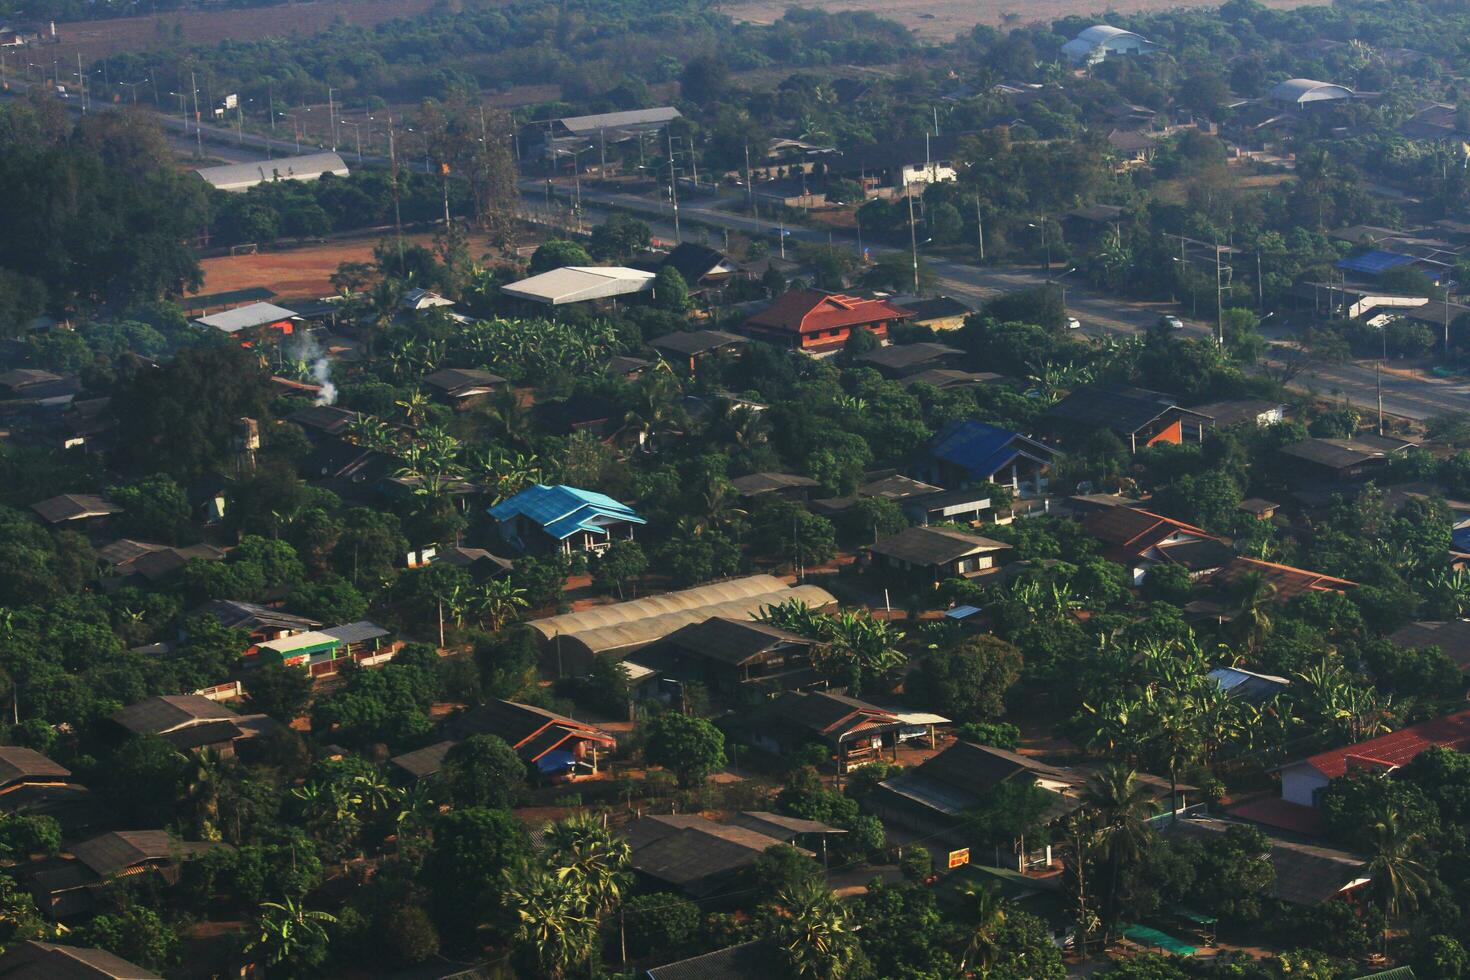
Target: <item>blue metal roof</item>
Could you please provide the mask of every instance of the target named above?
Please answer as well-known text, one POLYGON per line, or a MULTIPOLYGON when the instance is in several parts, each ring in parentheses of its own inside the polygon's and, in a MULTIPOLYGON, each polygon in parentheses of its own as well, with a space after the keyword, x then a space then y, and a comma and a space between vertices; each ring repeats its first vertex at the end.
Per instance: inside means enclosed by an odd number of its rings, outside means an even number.
POLYGON ((1337 264, 1338 269, 1376 276, 1394 268, 1415 262, 1414 257, 1380 250, 1370 250, 1361 254, 1342 259, 1337 264))
POLYGON ((538 484, 490 508, 489 513, 499 521, 509 521, 520 515, 539 525, 554 538, 561 541, 580 531, 606 535, 606 524, 621 522, 643 524, 647 523, 629 507, 603 494, 563 485, 547 486, 538 484))
POLYGON ((1019 433, 972 420, 958 420, 947 425, 933 441, 930 451, 932 456, 961 468, 977 479, 989 479, 1025 451, 1028 446, 1048 456, 1056 452, 1046 446, 1019 433))

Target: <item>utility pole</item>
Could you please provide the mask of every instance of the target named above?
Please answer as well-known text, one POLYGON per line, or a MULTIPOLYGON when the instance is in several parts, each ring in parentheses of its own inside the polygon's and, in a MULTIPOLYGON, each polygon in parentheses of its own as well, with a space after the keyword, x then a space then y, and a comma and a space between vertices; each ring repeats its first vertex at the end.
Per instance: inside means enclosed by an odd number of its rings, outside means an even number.
POLYGON ((1258 311, 1258 316, 1264 316, 1264 301, 1261 256, 1259 249, 1257 255, 1258 311))
POLYGON ((1380 359, 1375 362, 1375 383, 1377 399, 1377 432, 1379 436, 1383 435, 1384 426, 1383 407, 1383 400, 1381 380, 1381 368, 1383 361, 1386 357, 1386 327, 1379 327, 1382 344, 1380 359))
POLYGON ((673 153, 672 138, 671 132, 666 129, 670 174, 670 193, 676 242, 682 242, 680 230, 675 166, 673 153))
POLYGON ((977 239, 979 247, 979 260, 984 263, 985 257, 983 230, 983 218, 981 210, 981 201, 979 196, 977 195, 975 200, 977 217, 977 239))
POLYGON ((390 167, 395 220, 395 231, 401 271, 404 265, 403 239, 401 221, 399 175, 396 152, 395 132, 391 112, 388 116, 389 136, 390 167))
POLYGON ((1223 321, 1220 248, 1221 248, 1217 240, 1214 245, 1216 273, 1217 299, 1217 346, 1224 348, 1223 329, 1223 321))
POLYGON ((88 107, 88 91, 86 81, 86 77, 83 72, 82 57, 79 51, 77 55, 77 73, 82 96, 82 111, 84 115, 87 111, 88 107))
POLYGON ((748 204, 750 207, 754 216, 758 218, 758 215, 755 210, 755 201, 753 191, 753 185, 750 164, 748 143, 744 147, 745 171, 745 178, 747 189, 748 204))
POLYGON ((908 204, 909 220, 911 236, 911 248, 913 284, 915 295, 919 294, 919 278, 915 220, 913 206, 913 201, 909 185, 905 185, 905 195, 908 204))
POLYGON ((202 159, 202 140, 201 123, 198 102, 198 93, 197 84, 195 78, 195 72, 191 70, 191 85, 193 101, 194 117, 196 136, 196 154, 198 158, 202 159))
POLYGON ((330 85, 328 90, 329 100, 329 120, 331 132, 331 147, 334 152, 338 150, 338 133, 335 112, 335 106, 333 96, 334 90, 330 85))

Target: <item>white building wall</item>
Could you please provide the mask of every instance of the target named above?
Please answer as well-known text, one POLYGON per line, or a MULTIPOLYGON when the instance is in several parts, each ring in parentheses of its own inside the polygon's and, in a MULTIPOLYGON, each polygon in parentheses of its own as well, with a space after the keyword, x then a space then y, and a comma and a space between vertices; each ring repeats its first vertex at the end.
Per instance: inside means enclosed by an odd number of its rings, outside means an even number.
POLYGON ((1311 766, 1304 763, 1283 769, 1281 773, 1283 800, 1305 806, 1315 806, 1315 796, 1318 791, 1326 788, 1331 780, 1311 766))

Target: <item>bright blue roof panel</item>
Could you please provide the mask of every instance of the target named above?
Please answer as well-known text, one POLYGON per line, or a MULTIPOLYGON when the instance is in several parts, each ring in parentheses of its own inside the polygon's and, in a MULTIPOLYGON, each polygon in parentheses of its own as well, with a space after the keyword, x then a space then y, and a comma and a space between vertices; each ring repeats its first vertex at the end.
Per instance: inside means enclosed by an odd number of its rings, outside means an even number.
POLYGON ((1414 257, 1380 250, 1370 250, 1361 254, 1342 259, 1336 264, 1339 269, 1375 276, 1394 268, 1413 263, 1414 257))
POLYGON ((947 425, 934 440, 930 451, 933 456, 963 469, 973 476, 987 479, 1013 460, 1028 445, 1038 450, 1050 452, 1050 448, 1018 433, 973 420, 958 420, 947 425))
POLYGON ((603 494, 562 485, 548 486, 537 484, 490 508, 489 513, 499 521, 508 521, 520 515, 539 525, 554 538, 563 540, 580 530, 605 535, 604 521, 610 520, 641 524, 647 523, 630 508, 603 494))

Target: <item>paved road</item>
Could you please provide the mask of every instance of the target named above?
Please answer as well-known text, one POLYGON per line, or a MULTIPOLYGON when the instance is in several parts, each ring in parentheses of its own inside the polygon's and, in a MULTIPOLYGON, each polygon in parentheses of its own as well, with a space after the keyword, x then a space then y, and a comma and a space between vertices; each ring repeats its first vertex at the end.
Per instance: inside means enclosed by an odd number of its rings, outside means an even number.
MULTIPOLYGON (((1131 301, 1101 294, 1064 276, 1056 282, 1065 288, 1067 311, 1081 321, 1083 334, 1130 334, 1149 329, 1162 314, 1175 311, 1172 304, 1131 301)), ((1368 412, 1377 408, 1377 383, 1372 363, 1327 364, 1307 358, 1289 345, 1276 344, 1270 361, 1277 368, 1289 361, 1303 365, 1291 387, 1327 397, 1344 397, 1368 412)), ((925 261, 936 276, 938 291, 974 305, 996 294, 1043 285, 1049 281, 1042 271, 1024 267, 981 266, 925 255, 925 261)), ((1385 413, 1420 420, 1449 411, 1470 411, 1470 383, 1384 373, 1381 380, 1385 413)), ((705 226, 762 237, 775 247, 779 234, 771 222, 720 209, 718 200, 704 196, 690 200, 686 195, 679 208, 684 237, 693 241, 709 238, 705 226)), ((584 217, 596 223, 613 207, 637 213, 649 221, 657 237, 675 238, 669 203, 631 194, 583 186, 581 192, 584 217)), ((834 244, 858 249, 857 236, 840 231, 827 232, 804 228, 787 228, 787 243, 834 244)), ((531 211, 545 210, 545 182, 533 180, 522 183, 523 200, 531 211)), ((1207 338, 1213 334, 1214 323, 1183 318, 1186 333, 1207 338)), ((563 215, 573 188, 557 184, 553 208, 563 215)), ((867 245, 875 253, 906 250, 867 245)))

